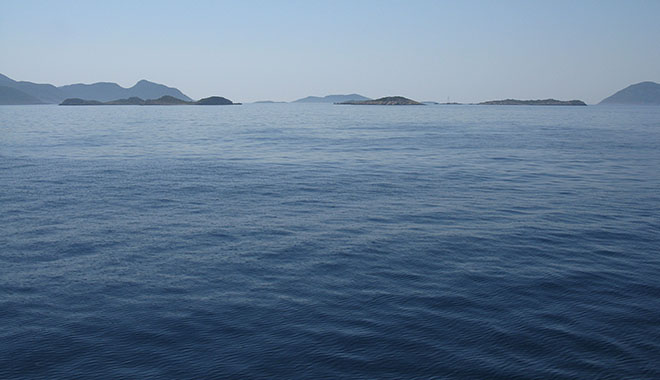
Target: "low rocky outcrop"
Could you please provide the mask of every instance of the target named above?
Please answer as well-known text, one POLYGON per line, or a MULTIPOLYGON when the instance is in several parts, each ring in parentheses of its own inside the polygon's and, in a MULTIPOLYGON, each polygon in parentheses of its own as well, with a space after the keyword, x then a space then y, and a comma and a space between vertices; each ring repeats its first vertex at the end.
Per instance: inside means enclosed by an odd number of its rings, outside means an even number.
POLYGON ((503 100, 498 100, 488 101, 477 104, 480 105, 536 105, 549 106, 547 105, 556 106, 586 106, 586 103, 580 100, 576 100, 562 101, 554 99, 534 100, 526 100, 508 99, 503 100))

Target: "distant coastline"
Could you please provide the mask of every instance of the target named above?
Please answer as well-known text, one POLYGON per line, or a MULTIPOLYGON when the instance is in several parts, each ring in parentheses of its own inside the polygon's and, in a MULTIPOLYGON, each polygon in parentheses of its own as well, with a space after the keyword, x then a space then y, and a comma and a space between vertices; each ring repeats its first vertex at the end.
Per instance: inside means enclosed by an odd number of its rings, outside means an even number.
MULTIPOLYGON (((14 80, 0 73, 0 105, 27 105, 50 104, 75 105, 221 105, 238 104, 221 97, 211 97, 195 101, 176 88, 140 79, 133 87, 125 88, 113 82, 99 82, 91 84, 72 84, 57 87, 51 84, 14 80)), ((405 98, 390 96, 384 98, 372 99, 356 93, 351 94, 337 94, 322 96, 309 96, 289 102, 268 100, 257 101, 253 104, 299 103, 304 104, 380 105, 493 105, 499 106, 507 105, 576 106, 587 106, 583 100, 557 100, 552 98, 533 100, 505 99, 475 103, 439 102, 429 100, 420 102, 405 98)), ((599 104, 654 105, 660 105, 660 84, 649 81, 631 85, 602 100, 599 104)))

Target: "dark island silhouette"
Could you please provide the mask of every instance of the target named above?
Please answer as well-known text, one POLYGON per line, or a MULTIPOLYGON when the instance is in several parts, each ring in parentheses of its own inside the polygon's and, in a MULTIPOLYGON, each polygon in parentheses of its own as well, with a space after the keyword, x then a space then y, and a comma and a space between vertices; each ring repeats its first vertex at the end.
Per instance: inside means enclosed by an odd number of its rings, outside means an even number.
POLYGON ((201 99, 194 103, 194 104, 199 105, 239 105, 242 103, 234 103, 230 100, 223 97, 217 96, 214 96, 210 97, 201 99))
MULTIPOLYGON (((145 101, 141 98, 137 97, 131 97, 127 99, 119 99, 107 102, 105 102, 105 104, 110 105, 144 105, 145 101)), ((65 104, 63 103, 68 103, 73 100, 76 101, 83 101, 84 103, 84 100, 76 98, 72 99, 67 99, 61 104, 59 105, 72 105, 70 104, 65 104)), ((98 102, 99 103, 103 104, 104 103, 98 102)))
POLYGON ((529 105, 552 106, 586 106, 586 103, 580 100, 575 100, 563 101, 554 99, 530 100, 504 99, 506 100, 496 100, 477 103, 479 105, 529 105))
POLYGON ((425 104, 400 96, 390 96, 372 100, 350 101, 340 102, 334 104, 345 105, 423 105, 425 104))
POLYGON ((150 99, 144 100, 138 97, 132 97, 124 99, 120 99, 104 102, 96 100, 88 100, 77 98, 69 98, 60 103, 61 106, 87 106, 92 105, 96 106, 101 105, 138 105, 142 106, 155 105, 241 105, 241 103, 234 103, 230 100, 226 98, 218 96, 214 96, 201 99, 197 101, 187 101, 173 97, 173 96, 166 95, 156 99, 150 99))
POLYGON ((611 104, 634 105, 660 105, 660 84, 650 81, 646 81, 631 85, 602 100, 599 104, 611 104))

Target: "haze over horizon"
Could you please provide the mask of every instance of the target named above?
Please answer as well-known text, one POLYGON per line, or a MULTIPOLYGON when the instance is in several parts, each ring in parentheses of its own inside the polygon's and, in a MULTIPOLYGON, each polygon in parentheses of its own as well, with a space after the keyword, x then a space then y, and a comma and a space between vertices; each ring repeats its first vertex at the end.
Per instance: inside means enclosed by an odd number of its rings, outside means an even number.
POLYGON ((74 1, 4 1, 0 18, 0 43, 4 48, 0 60, 0 72, 16 80, 63 85, 77 83, 115 82, 126 88, 143 79, 175 87, 194 99, 217 95, 244 102, 263 100, 290 101, 310 95, 357 93, 373 98, 390 95, 402 95, 418 100, 469 102, 508 98, 531 99, 580 99, 592 104, 631 84, 644 81, 660 81, 660 24, 657 20, 660 10, 659 1, 618 2, 614 1, 557 1, 550 3, 515 1, 498 2, 486 1, 447 2, 417 1, 262 2, 258 1, 185 3, 145 1, 138 3, 90 3, 74 1))

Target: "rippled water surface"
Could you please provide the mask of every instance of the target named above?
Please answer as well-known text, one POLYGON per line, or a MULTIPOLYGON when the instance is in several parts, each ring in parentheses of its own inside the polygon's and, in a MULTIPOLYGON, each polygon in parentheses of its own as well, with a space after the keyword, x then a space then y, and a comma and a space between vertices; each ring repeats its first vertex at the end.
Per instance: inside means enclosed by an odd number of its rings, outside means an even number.
POLYGON ((395 107, 274 104, 224 107, 120 107, 1 106, 0 116, 0 378, 174 378, 319 378, 405 379, 453 378, 660 379, 660 107, 525 107, 451 106, 395 107))

